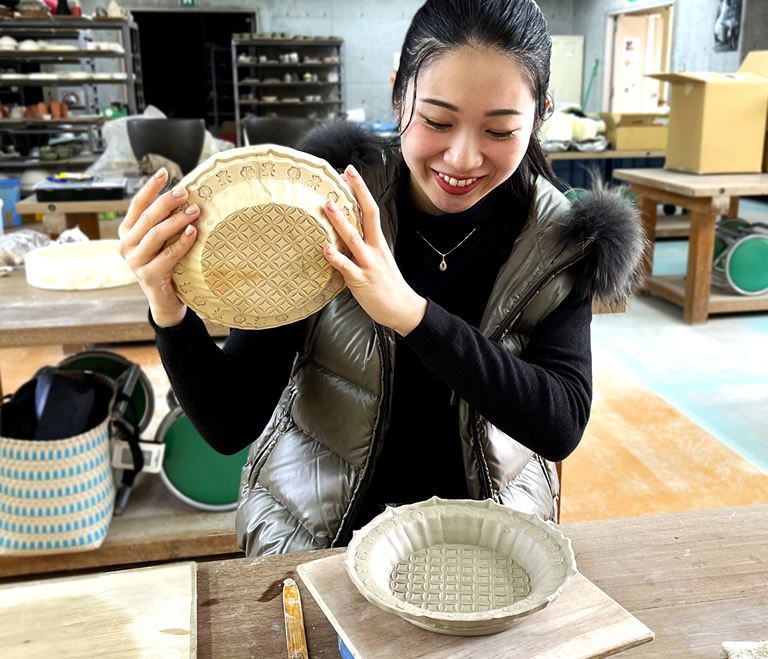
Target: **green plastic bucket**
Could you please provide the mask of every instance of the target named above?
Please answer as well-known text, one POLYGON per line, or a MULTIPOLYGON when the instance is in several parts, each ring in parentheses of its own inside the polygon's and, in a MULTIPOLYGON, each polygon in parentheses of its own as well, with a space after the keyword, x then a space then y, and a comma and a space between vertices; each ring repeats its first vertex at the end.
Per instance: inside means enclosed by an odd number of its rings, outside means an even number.
POLYGON ((224 455, 217 452, 204 441, 181 408, 177 407, 167 414, 158 428, 155 440, 166 445, 160 476, 168 490, 178 499, 198 509, 209 511, 221 511, 234 510, 238 503, 241 472, 247 458, 249 446, 234 455, 224 455))
MULTIPOLYGON (((77 353, 66 358, 59 363, 58 367, 65 370, 90 371, 102 374, 116 381, 131 366, 132 362, 119 354, 108 351, 91 350, 77 353)), ((151 383, 145 373, 141 371, 137 382, 130 396, 133 405, 128 405, 122 417, 134 426, 138 423, 138 432, 143 432, 151 421, 155 408, 154 393, 151 383)))

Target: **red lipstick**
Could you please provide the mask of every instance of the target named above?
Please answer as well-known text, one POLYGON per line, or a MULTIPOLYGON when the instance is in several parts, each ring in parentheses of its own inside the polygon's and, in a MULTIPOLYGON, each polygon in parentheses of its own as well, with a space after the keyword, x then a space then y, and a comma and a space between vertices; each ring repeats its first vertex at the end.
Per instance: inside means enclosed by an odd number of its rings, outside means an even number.
MULTIPOLYGON (((436 171, 432 170, 434 178, 441 189, 449 194, 456 195, 464 195, 476 188, 484 177, 478 177, 476 181, 468 185, 462 187, 450 185, 447 181, 440 177, 436 171)), ((465 180, 468 178, 476 178, 474 177, 466 177, 463 179, 456 179, 459 180, 465 180)))

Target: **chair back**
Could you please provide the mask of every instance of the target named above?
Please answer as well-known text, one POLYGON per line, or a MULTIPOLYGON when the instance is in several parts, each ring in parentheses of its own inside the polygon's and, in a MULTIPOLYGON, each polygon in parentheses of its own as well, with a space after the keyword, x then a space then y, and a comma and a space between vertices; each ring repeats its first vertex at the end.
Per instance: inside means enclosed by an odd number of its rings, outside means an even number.
POLYGON ((295 148, 303 137, 311 130, 321 124, 319 120, 303 117, 252 117, 245 120, 244 125, 245 141, 247 145, 252 145, 268 143, 295 148))
POLYGON ((198 163, 203 149, 206 128, 204 119, 158 118, 154 119, 130 119, 127 123, 127 130, 130 144, 135 157, 139 161, 146 155, 152 153, 162 156, 177 163, 180 167, 184 175, 193 170, 198 163))

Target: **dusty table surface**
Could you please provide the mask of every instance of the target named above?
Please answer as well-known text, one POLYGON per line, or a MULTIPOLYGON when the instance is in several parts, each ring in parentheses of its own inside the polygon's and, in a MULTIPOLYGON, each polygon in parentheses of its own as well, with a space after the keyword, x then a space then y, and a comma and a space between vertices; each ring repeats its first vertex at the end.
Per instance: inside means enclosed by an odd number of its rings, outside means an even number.
MULTIPOLYGON (((10 347, 67 344, 113 343, 154 340, 154 331, 148 322, 148 303, 137 283, 111 288, 92 290, 49 290, 33 287, 27 283, 24 271, 21 267, 0 279, 0 347, 10 347)), ((227 336, 228 328, 206 323, 208 330, 215 336, 227 336)))
POLYGON ((719 174, 701 175, 681 172, 660 168, 639 168, 635 169, 617 169, 612 172, 614 178, 686 196, 695 197, 735 196, 762 195, 768 194, 768 174, 719 174))
MULTIPOLYGON (((764 639, 768 614, 768 504, 732 508, 667 514, 562 525, 563 532, 572 539, 579 571, 656 633, 656 640, 621 654, 633 657, 717 657, 723 641, 764 639)), ((282 580, 291 576, 300 585, 310 657, 339 657, 336 633, 296 574, 296 565, 344 551, 343 548, 296 554, 254 558, 239 558, 201 563, 198 570, 198 651, 200 657, 249 657, 269 659, 287 656, 281 597, 282 580)))

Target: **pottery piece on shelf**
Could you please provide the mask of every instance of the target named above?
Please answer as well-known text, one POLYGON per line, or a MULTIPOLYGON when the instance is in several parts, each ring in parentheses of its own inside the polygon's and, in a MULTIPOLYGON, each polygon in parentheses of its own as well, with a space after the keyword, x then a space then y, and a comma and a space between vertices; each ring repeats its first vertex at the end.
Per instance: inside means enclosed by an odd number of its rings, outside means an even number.
POLYGON ((282 146, 263 144, 229 150, 213 155, 180 181, 190 193, 183 207, 197 203, 201 210, 195 224, 198 234, 194 245, 173 269, 173 283, 179 298, 200 315, 218 324, 245 329, 269 328, 301 320, 324 307, 344 288, 343 278, 325 259, 322 248, 329 243, 345 254, 350 253, 326 216, 323 207, 327 199, 334 199, 358 233, 362 232, 357 202, 342 177, 325 160, 282 146))
POLYGON ((16 12, 22 17, 50 17, 51 13, 49 7, 41 0, 21 0, 16 8, 16 12))
POLYGON ((369 602, 418 626, 439 633, 470 636, 496 633, 510 627, 519 619, 542 609, 558 597, 577 570, 570 540, 553 524, 544 522, 536 515, 517 511, 489 500, 445 500, 434 497, 427 501, 388 509, 354 534, 346 553, 345 566, 352 582, 369 602))

